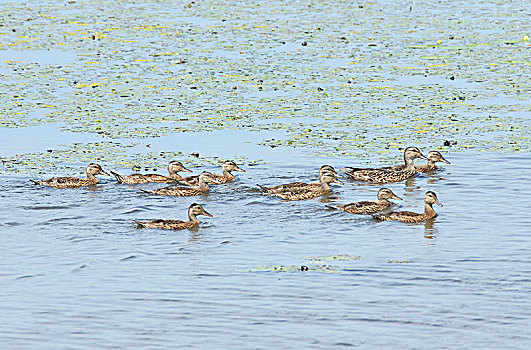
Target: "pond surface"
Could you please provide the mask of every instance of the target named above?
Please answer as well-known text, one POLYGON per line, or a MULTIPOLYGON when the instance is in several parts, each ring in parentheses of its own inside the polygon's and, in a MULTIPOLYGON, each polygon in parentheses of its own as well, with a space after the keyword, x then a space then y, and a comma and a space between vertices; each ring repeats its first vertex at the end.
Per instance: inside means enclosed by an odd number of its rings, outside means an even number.
POLYGON ((440 215, 432 222, 420 224, 380 223, 367 216, 356 216, 326 208, 326 204, 373 199, 378 187, 351 182, 335 187, 332 194, 320 199, 291 203, 260 195, 254 184, 276 184, 297 179, 314 180, 319 164, 329 163, 337 167, 353 163, 349 158, 303 158, 280 151, 265 158, 265 163, 249 167, 231 184, 213 187, 209 195, 195 198, 160 197, 141 194, 137 187, 118 185, 107 178, 91 189, 59 190, 33 186, 25 176, 3 176, 1 198, 4 208, 0 215, 3 257, 0 264, 2 285, 1 302, 5 320, 0 328, 3 348, 175 347, 202 348, 329 348, 339 344, 364 347, 437 348, 482 347, 485 343, 494 348, 525 348, 531 341, 527 328, 531 319, 529 299, 531 288, 529 245, 531 181, 528 172, 531 156, 455 153, 446 156, 453 163, 432 176, 420 176, 411 181, 387 186, 404 199, 394 209, 420 211, 425 190, 435 190, 444 206, 436 209, 440 215), (203 219, 198 230, 178 232, 135 228, 132 219, 185 218, 187 207, 197 200, 215 217, 203 219), (309 266, 309 272, 297 271, 301 265, 309 266))
POLYGON ((0 229, 2 256, 0 260, 0 308, 5 322, 0 323, 1 349, 187 348, 200 349, 343 348, 530 349, 531 310, 531 201, 531 137, 529 5, 522 1, 417 2, 404 6, 402 2, 248 1, 74 1, 1 1, 0 17, 0 229), (445 207, 436 207, 438 218, 420 225, 378 221, 329 209, 326 205, 375 199, 379 186, 348 181, 323 198, 292 203, 261 195, 255 184, 272 185, 295 181, 315 181, 321 164, 343 167, 400 164, 403 147, 416 145, 424 152, 439 150, 451 163, 435 173, 387 186, 403 199, 393 209, 422 211, 425 191, 434 190, 445 207), (209 195, 191 198, 158 197, 140 192, 160 185, 126 186, 104 177, 96 187, 62 190, 34 186, 28 179, 83 175, 87 163, 98 162, 107 171, 164 173, 169 161, 176 159, 198 174, 201 170, 218 172, 221 161, 232 158, 244 169, 231 184, 213 187, 209 195), (133 219, 186 219, 186 210, 192 202, 201 203, 214 218, 201 217, 200 228, 178 232, 136 228, 133 219))

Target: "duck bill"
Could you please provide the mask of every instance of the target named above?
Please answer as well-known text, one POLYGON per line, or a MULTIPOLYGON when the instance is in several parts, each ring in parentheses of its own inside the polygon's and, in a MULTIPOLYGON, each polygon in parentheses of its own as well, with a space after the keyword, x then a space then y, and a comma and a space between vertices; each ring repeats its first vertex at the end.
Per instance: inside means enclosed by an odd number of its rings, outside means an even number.
POLYGON ((394 194, 392 194, 394 195, 390 198, 398 200, 403 200, 403 199, 399 197, 394 194))
POLYGON ((447 164, 452 164, 448 161, 443 157, 441 157, 440 161, 447 164))
POLYGON ((112 176, 110 174, 102 170, 102 171, 99 172, 100 175, 108 176, 112 176))
POLYGON ((420 154, 419 158, 421 158, 425 160, 429 160, 427 157, 422 154, 420 154))
POLYGON ((210 217, 213 217, 213 215, 212 215, 205 210, 203 208, 203 215, 210 217))
POLYGON ((343 185, 343 182, 340 181, 336 179, 333 179, 335 180, 331 182, 336 183, 342 185, 343 185))
POLYGON ((191 173, 194 172, 188 169, 183 167, 182 170, 183 172, 187 172, 191 173))
POLYGON ((246 171, 242 169, 238 167, 238 168, 235 169, 236 171, 240 172, 244 172, 246 171))
POLYGON ((436 200, 435 203, 436 204, 441 207, 443 207, 443 204, 438 200, 436 200))

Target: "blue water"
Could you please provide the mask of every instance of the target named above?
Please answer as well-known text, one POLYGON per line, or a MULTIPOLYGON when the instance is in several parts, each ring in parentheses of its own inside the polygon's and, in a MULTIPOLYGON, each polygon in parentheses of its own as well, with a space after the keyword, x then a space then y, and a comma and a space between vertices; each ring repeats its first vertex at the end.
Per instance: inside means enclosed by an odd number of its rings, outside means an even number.
POLYGON ((319 165, 326 162, 338 167, 354 163, 349 159, 316 159, 293 157, 284 150, 265 159, 268 163, 246 168, 232 184, 214 187, 209 195, 193 198, 154 197, 140 193, 137 187, 118 185, 108 178, 92 189, 58 190, 33 186, 25 176, 2 176, 0 227, 2 243, 0 306, 5 320, 0 326, 2 348, 203 348, 329 348, 340 345, 368 348, 527 348, 531 341, 527 331, 530 321, 531 263, 529 245, 531 179, 527 172, 531 158, 511 155, 452 153, 444 155, 453 163, 433 177, 421 175, 412 182, 388 185, 405 201, 394 209, 421 211, 424 191, 435 190, 444 206, 436 209, 440 215, 430 224, 379 223, 366 216, 356 216, 327 209, 325 203, 374 199, 378 186, 362 186, 352 181, 334 188, 334 194, 320 199, 291 203, 260 195, 253 184, 276 184, 293 179, 314 180, 319 165), (199 230, 178 232, 135 228, 132 219, 171 218, 184 219, 190 202, 200 202, 215 217, 202 219, 199 230), (286 272, 256 271, 259 266, 314 265, 330 264, 331 271, 286 272), (360 256, 360 260, 337 262, 310 262, 307 257, 337 254, 360 256))

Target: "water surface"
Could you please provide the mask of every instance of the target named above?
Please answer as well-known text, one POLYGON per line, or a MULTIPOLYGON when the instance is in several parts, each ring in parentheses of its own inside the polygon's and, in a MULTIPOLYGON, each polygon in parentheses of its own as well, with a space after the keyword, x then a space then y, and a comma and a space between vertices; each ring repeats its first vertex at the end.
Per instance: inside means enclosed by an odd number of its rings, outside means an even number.
POLYGON ((379 223, 366 216, 356 216, 327 209, 324 204, 373 199, 378 187, 351 182, 335 187, 333 194, 320 199, 291 203, 260 195, 254 183, 275 184, 292 179, 313 180, 319 164, 330 163, 337 167, 353 163, 351 159, 305 159, 280 152, 265 159, 265 164, 249 167, 231 184, 214 187, 209 195, 196 198, 168 198, 141 194, 137 187, 123 186, 106 179, 91 189, 59 190, 33 186, 25 176, 2 176, 2 202, 7 209, 0 216, 0 231, 3 238, 2 281, 2 308, 7 321, 0 328, 5 348, 65 347, 82 348, 107 347, 134 347, 250 348, 291 347, 328 348, 337 345, 414 348, 429 345, 433 348, 493 347, 524 348, 531 340, 526 331, 529 322, 530 262, 527 246, 531 243, 528 213, 531 182, 526 172, 530 157, 487 154, 447 154, 452 163, 433 176, 420 176, 409 182, 388 185, 404 200, 394 209, 421 210, 424 191, 435 190, 445 207, 435 209, 441 214, 432 222, 419 224, 379 223), (201 202, 214 218, 204 218, 198 230, 178 232, 135 228, 132 219, 184 218, 187 207, 194 201, 201 202), (359 256, 360 260, 334 261, 312 261, 309 257, 340 255, 359 256), (274 267, 309 265, 310 271, 274 272, 274 267), (502 177, 513 181, 500 181, 499 164, 504 164, 502 177))

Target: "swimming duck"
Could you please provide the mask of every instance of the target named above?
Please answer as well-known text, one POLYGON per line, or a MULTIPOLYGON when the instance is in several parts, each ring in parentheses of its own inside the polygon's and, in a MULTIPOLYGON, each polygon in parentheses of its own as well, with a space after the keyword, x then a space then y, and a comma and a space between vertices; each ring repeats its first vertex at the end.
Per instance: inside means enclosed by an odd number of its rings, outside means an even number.
POLYGON ((417 147, 407 147, 404 152, 404 158, 405 164, 404 169, 397 171, 389 169, 373 168, 359 168, 349 167, 341 169, 344 172, 349 176, 356 180, 374 183, 386 183, 403 181, 411 177, 415 176, 416 172, 413 160, 416 158, 420 158, 427 159, 417 147))
POLYGON ((181 162, 177 161, 171 161, 168 165, 168 171, 169 175, 165 176, 157 174, 143 174, 121 175, 113 171, 109 172, 114 175, 118 183, 131 184, 158 183, 172 183, 179 180, 183 180, 183 178, 177 173, 181 171, 188 172, 193 172, 185 168, 181 162))
POLYGON ((61 189, 66 188, 73 188, 94 185, 98 183, 98 179, 94 175, 100 175, 111 176, 103 170, 99 164, 92 163, 87 166, 86 173, 87 178, 67 177, 58 177, 52 178, 45 180, 30 180, 35 184, 39 184, 61 189))
MULTIPOLYGON (((285 184, 272 187, 267 187, 257 184, 257 186, 261 188, 264 192, 268 194, 279 193, 284 192, 289 190, 293 190, 297 188, 302 187, 318 189, 322 186, 320 182, 309 183, 299 182, 293 182, 291 183, 285 184)), ((337 174, 335 170, 332 166, 328 165, 323 165, 319 171, 319 176, 325 172, 330 172, 337 177, 341 178, 341 176, 337 174)))
POLYGON ((182 186, 176 187, 169 186, 153 190, 142 190, 143 192, 153 194, 173 196, 183 197, 186 196, 196 196, 204 194, 209 192, 209 188, 208 183, 215 183, 219 184, 220 182, 216 179, 212 173, 206 172, 202 172, 199 176, 199 183, 197 186, 185 187, 182 186))
POLYGON ((424 202, 424 213, 417 213, 408 211, 398 212, 393 212, 386 214, 381 214, 373 215, 374 219, 385 221, 394 220, 403 222, 408 223, 416 223, 428 220, 437 217, 437 214, 432 207, 434 203, 442 207, 443 205, 439 202, 436 194, 432 191, 428 191, 425 195, 424 202))
POLYGON ((194 203, 189 206, 188 212, 189 221, 156 219, 148 222, 138 221, 134 221, 138 226, 138 228, 155 228, 175 230, 179 230, 191 228, 198 225, 200 223, 196 216, 201 215, 212 217, 212 215, 205 211, 205 210, 200 204, 194 203))
POLYGON ((279 197, 283 199, 292 201, 295 200, 303 200, 316 198, 321 196, 330 192, 330 183, 335 183, 344 184, 336 179, 336 175, 334 173, 327 171, 320 174, 320 187, 316 188, 311 184, 305 184, 305 186, 296 187, 291 189, 287 189, 283 191, 279 192, 265 193, 266 194, 273 195, 279 197))
MULTIPOLYGON (((231 173, 232 171, 245 172, 245 170, 239 168, 235 162, 230 160, 226 160, 221 166, 222 170, 222 174, 213 174, 214 178, 218 180, 220 184, 226 183, 231 181, 236 177, 231 173)), ((179 182, 186 185, 193 186, 198 184, 198 176, 192 176, 183 179, 179 182)))
POLYGON ((373 214, 391 207, 394 204, 388 200, 391 199, 403 200, 396 196, 390 189, 386 188, 382 188, 377 192, 377 201, 363 201, 342 205, 329 206, 329 207, 337 209, 353 214, 373 214))
MULTIPOLYGON (((444 158, 440 152, 436 151, 430 151, 426 156, 427 160, 427 164, 423 165, 415 166, 415 170, 418 172, 425 173, 438 169, 438 167, 434 164, 437 162, 442 162, 448 164, 452 164, 444 158)), ((405 165, 401 164, 402 165, 398 165, 391 167, 385 167, 380 169, 389 169, 397 171, 404 169, 405 165)))

